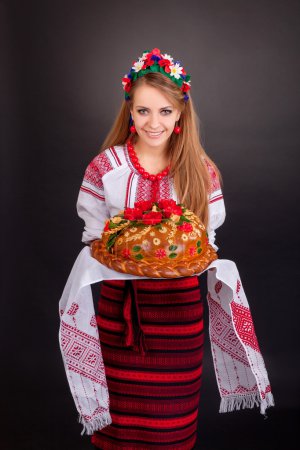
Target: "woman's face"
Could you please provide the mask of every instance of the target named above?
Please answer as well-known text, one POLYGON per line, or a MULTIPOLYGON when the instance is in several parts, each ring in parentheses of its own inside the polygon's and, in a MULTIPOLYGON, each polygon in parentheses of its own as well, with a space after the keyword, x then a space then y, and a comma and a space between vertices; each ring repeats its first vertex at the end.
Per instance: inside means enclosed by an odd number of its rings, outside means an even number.
POLYGON ((138 136, 138 140, 139 144, 144 144, 151 147, 160 147, 163 149, 166 147, 168 140, 174 129, 175 123, 179 120, 180 112, 171 102, 159 89, 146 85, 142 85, 137 88, 134 95, 131 113, 138 136))

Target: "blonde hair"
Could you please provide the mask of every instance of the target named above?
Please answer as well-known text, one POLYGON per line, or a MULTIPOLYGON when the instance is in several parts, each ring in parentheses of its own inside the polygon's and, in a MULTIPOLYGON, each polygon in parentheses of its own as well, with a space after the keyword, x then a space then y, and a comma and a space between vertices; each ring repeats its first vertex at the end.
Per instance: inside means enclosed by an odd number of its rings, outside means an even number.
POLYGON ((181 113, 178 124, 181 128, 181 133, 177 135, 173 132, 169 140, 168 154, 171 162, 170 167, 170 176, 174 178, 175 189, 180 202, 199 216, 206 227, 208 220, 208 196, 211 186, 211 177, 207 167, 207 163, 211 165, 220 181, 221 181, 221 175, 216 165, 207 155, 200 141, 199 119, 195 111, 191 95, 189 95, 189 100, 185 102, 183 93, 177 85, 170 79, 164 75, 158 72, 153 72, 136 79, 132 84, 130 92, 130 100, 124 100, 118 113, 114 123, 103 143, 101 147, 100 152, 112 146, 119 145, 124 145, 130 136, 134 144, 136 135, 131 135, 129 130, 130 110, 132 106, 135 90, 142 85, 148 85, 159 89, 173 104, 181 113))

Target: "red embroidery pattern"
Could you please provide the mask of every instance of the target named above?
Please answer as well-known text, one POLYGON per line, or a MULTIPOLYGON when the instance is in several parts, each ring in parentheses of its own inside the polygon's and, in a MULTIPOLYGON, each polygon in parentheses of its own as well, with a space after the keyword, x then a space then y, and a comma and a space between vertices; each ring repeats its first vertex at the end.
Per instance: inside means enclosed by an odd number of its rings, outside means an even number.
POLYGON ((139 201, 148 200, 150 199, 151 191, 151 181, 150 181, 146 179, 141 176, 139 176, 138 179, 136 192, 135 197, 135 201, 139 201))
MULTIPOLYGON (((150 200, 151 196, 151 192, 152 182, 147 179, 145 179, 141 176, 138 177, 138 178, 136 194, 135 195, 135 201, 137 201, 150 200)), ((168 177, 164 177, 159 183, 159 198, 162 199, 170 199, 172 196, 172 191, 170 183, 170 179, 168 177)))
POLYGON ((79 305, 77 303, 73 302, 70 308, 67 312, 68 315, 75 315, 78 309, 79 309, 79 305))
POLYGON ((271 387, 272 386, 268 385, 265 390, 266 391, 261 391, 261 396, 264 400, 265 398, 267 393, 271 392, 271 387))
POLYGON ((170 199, 171 197, 171 190, 170 181, 168 177, 164 177, 160 182, 159 187, 159 195, 161 199, 170 199))
POLYGON ((249 367, 249 363, 246 354, 242 345, 233 329, 231 325, 231 318, 217 302, 211 297, 210 293, 208 293, 209 307, 210 312, 211 334, 211 338, 214 343, 223 351, 229 354, 232 358, 237 360, 249 367))
POLYGON ((93 327, 97 327, 97 323, 95 315, 92 315, 90 322, 90 325, 93 327))
POLYGON ((211 180, 211 184, 209 192, 211 193, 215 191, 220 189, 220 182, 216 172, 212 165, 205 159, 205 161, 208 171, 210 175, 211 180))
POLYGON ((103 190, 102 176, 107 173, 113 169, 113 167, 108 157, 105 152, 96 156, 88 166, 85 172, 84 181, 88 182, 100 190, 103 190))
POLYGON ((233 301, 231 304, 233 319, 237 333, 244 344, 250 347, 256 351, 260 353, 259 345, 257 339, 255 332, 250 310, 247 307, 240 305, 233 301))
POLYGON ((65 357, 66 362, 68 369, 88 378, 97 383, 102 383, 104 376, 104 369, 100 347, 97 339, 73 327, 62 321, 61 324, 61 342, 65 357))
POLYGON ((86 422, 87 422, 91 421, 94 417, 98 417, 101 416, 102 412, 107 412, 107 407, 103 407, 99 406, 94 411, 92 415, 82 414, 82 415, 86 422))
POLYGON ((239 385, 234 389, 230 391, 229 391, 226 389, 222 388, 220 389, 221 391, 222 396, 228 396, 244 394, 255 393, 257 392, 257 386, 255 383, 251 388, 248 386, 244 387, 244 386, 239 385))

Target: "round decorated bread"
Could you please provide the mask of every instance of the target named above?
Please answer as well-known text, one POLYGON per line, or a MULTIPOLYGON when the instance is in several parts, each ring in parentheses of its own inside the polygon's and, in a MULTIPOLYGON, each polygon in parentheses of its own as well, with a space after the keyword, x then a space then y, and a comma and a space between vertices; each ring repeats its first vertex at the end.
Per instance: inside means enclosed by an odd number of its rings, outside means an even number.
POLYGON ((180 204, 176 204, 175 200, 161 200, 154 203, 148 201, 136 202, 134 208, 127 208, 106 222, 101 239, 95 240, 92 244, 92 256, 105 265, 119 272, 154 278, 171 278, 194 275, 203 271, 213 260, 217 259, 217 254, 208 242, 207 234, 204 226, 198 217, 192 212, 180 204))

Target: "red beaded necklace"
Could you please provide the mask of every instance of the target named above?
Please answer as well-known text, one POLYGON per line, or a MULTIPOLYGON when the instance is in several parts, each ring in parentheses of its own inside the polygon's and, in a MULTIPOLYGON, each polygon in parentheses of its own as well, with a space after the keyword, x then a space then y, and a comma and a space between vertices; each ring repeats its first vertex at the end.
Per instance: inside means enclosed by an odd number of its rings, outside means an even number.
POLYGON ((131 161, 136 170, 140 173, 143 178, 148 179, 152 182, 152 201, 157 201, 158 185, 159 181, 164 177, 168 175, 171 166, 167 166, 164 170, 159 173, 155 175, 152 175, 147 172, 140 164, 138 158, 134 149, 133 143, 129 140, 127 143, 128 153, 131 161))

